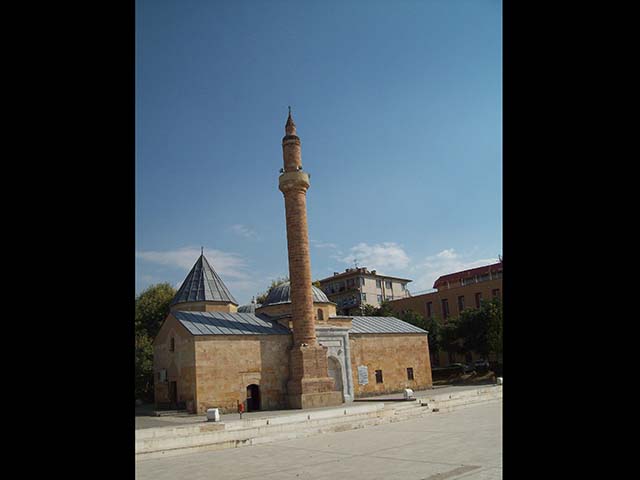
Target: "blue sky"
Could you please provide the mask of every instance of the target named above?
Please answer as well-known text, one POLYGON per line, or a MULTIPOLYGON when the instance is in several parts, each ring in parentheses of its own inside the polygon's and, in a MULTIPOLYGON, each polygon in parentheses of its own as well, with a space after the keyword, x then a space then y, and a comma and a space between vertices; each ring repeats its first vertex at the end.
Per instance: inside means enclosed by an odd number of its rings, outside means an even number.
POLYGON ((288 275, 284 205, 278 182, 287 106, 291 105, 302 147, 303 166, 312 176, 307 198, 312 271, 315 280, 357 264, 383 273, 412 279, 411 292, 429 289, 439 275, 496 261, 502 250, 502 4, 495 0, 276 1, 197 1, 137 0, 136 9, 136 294, 153 283, 166 281, 178 287, 199 255, 200 247, 240 303, 265 290, 272 278, 288 275))

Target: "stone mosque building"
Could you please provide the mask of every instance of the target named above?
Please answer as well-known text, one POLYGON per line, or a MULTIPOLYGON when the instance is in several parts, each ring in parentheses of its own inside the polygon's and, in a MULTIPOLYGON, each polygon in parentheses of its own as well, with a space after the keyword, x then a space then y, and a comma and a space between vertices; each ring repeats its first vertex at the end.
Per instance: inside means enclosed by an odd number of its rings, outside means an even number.
POLYGON ((202 414, 209 408, 220 408, 222 412, 237 411, 238 403, 244 403, 245 411, 307 408, 338 405, 361 397, 401 391, 406 388, 420 390, 432 387, 430 359, 426 331, 393 317, 338 316, 335 306, 321 290, 312 285, 306 209, 306 192, 310 185, 309 176, 302 168, 300 140, 290 110, 282 143, 284 163, 279 179, 279 188, 284 194, 290 282, 272 288, 263 304, 240 306, 203 254, 197 260, 172 301, 171 309, 154 341, 155 400, 157 407, 185 408, 191 412, 202 414))

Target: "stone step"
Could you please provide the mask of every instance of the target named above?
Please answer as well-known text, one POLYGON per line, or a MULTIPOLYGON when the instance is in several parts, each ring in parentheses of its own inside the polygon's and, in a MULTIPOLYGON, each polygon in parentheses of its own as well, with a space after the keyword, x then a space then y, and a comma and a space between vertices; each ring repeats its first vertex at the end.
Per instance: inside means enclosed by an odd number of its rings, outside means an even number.
POLYGON ((436 401, 444 399, 474 397, 495 394, 501 394, 502 390, 502 385, 492 385, 490 386, 485 386, 475 389, 469 389, 446 393, 437 394, 437 393, 425 395, 419 398, 420 401, 436 401))
POLYGON ((172 427, 161 427, 136 430, 136 440, 197 435, 203 433, 208 433, 221 430, 228 431, 233 431, 272 426, 291 424, 300 424, 311 421, 349 416, 381 411, 385 405, 380 403, 371 403, 364 405, 357 405, 340 407, 331 409, 299 411, 293 410, 289 413, 285 414, 238 420, 234 420, 226 422, 204 422, 197 424, 172 427))
POLYGON ((502 396, 501 394, 494 394, 475 397, 466 397, 460 398, 444 399, 427 403, 429 409, 432 411, 437 408, 439 412, 449 411, 469 405, 475 405, 481 403, 485 403, 490 401, 501 400, 502 396))
POLYGON ((151 458, 157 456, 152 454, 183 453, 190 451, 200 451, 204 449, 213 449, 232 448, 240 446, 269 442, 312 435, 329 431, 344 431, 378 423, 385 418, 384 412, 380 410, 338 417, 317 419, 296 423, 287 423, 227 431, 223 430, 210 432, 196 433, 186 436, 169 437, 165 436, 142 439, 136 439, 136 458, 151 458), (170 452, 174 450, 181 452, 170 452))
POLYGON ((217 450, 298 438, 330 432, 346 431, 386 423, 397 422, 433 414, 434 408, 441 412, 447 412, 493 401, 500 401, 503 389, 499 388, 487 388, 468 390, 448 394, 430 395, 411 402, 393 403, 362 403, 329 409, 297 411, 257 418, 230 421, 225 423, 202 422, 202 424, 137 430, 135 443, 136 459, 150 458, 209 450, 217 450))
POLYGON ((474 407, 478 405, 497 402, 501 402, 501 399, 490 399, 479 401, 472 402, 468 402, 463 404, 455 405, 448 405, 437 407, 437 411, 432 413, 446 413, 455 411, 466 408, 474 407))
POLYGON ((457 392, 450 394, 435 396, 428 399, 424 398, 418 399, 421 405, 423 410, 415 409, 416 408, 397 411, 396 415, 403 417, 411 418, 424 415, 431 412, 435 409, 439 412, 446 412, 491 401, 502 399, 502 389, 483 389, 478 392, 457 392))

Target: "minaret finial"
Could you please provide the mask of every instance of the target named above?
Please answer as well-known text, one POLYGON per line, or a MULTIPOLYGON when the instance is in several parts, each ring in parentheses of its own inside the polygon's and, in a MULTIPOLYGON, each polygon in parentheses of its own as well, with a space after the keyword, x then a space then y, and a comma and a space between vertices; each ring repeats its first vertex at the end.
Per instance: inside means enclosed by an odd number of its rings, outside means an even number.
POLYGON ((203 246, 201 246, 201 255, 203 255, 203 246))
POLYGON ((296 135, 296 127, 292 117, 291 111, 291 107, 289 105, 288 110, 289 108, 289 113, 285 128, 286 135, 296 135))

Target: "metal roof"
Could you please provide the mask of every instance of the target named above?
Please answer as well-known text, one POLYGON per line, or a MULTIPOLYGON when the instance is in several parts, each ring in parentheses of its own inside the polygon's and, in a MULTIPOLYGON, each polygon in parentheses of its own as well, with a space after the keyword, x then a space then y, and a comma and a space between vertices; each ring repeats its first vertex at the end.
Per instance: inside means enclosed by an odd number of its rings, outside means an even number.
POLYGON ((174 311, 172 313, 179 322, 193 335, 247 335, 292 334, 289 329, 276 322, 272 321, 265 315, 258 315, 247 313, 207 312, 183 311, 174 311))
POLYGON ((258 308, 262 305, 251 302, 253 303, 246 304, 238 307, 237 311, 240 313, 255 313, 256 308, 258 308))
MULTIPOLYGON (((262 314, 215 312, 175 311, 171 314, 193 335, 270 335, 291 334, 290 330, 267 316, 262 314)), ((394 317, 363 317, 352 317, 352 327, 349 331, 350 334, 380 334, 384 333, 393 334, 428 333, 426 331, 394 317)))
POLYGON ((358 334, 396 333, 428 333, 427 331, 408 323, 394 317, 375 317, 353 316, 352 319, 352 327, 349 333, 358 334))
POLYGON ((208 301, 214 301, 232 303, 238 306, 238 302, 235 299, 206 259, 203 254, 201 254, 179 289, 171 303, 173 305, 178 303, 208 301))
MULTIPOLYGON (((286 282, 271 289, 270 290, 262 306, 287 303, 291 303, 290 294, 290 282, 286 282)), ((313 303, 332 303, 323 291, 312 285, 313 303)))

